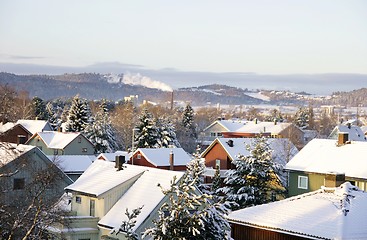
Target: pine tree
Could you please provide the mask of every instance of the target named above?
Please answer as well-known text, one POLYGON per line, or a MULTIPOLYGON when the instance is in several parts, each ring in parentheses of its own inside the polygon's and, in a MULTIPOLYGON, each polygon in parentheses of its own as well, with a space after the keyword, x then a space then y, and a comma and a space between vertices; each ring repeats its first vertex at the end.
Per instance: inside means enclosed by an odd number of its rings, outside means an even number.
POLYGON ((101 108, 97 113, 93 122, 86 126, 84 133, 86 136, 93 144, 95 149, 95 153, 113 152, 117 150, 119 146, 116 141, 115 132, 112 126, 107 112, 105 112, 103 108, 101 108))
POLYGON ((62 123, 62 117, 63 109, 65 105, 60 99, 56 99, 56 100, 51 101, 46 104, 46 110, 48 114, 49 117, 48 120, 53 129, 56 130, 60 128, 62 123))
POLYGON ((69 110, 65 127, 65 131, 70 132, 83 132, 86 126, 91 122, 92 122, 91 117, 91 111, 88 103, 85 99, 81 99, 77 94, 72 100, 72 104, 69 110))
POLYGON ((246 207, 266 203, 273 199, 274 194, 280 194, 284 189, 277 174, 280 170, 281 167, 272 160, 272 151, 265 137, 255 138, 252 144, 247 146, 248 151, 250 151, 250 155, 246 156, 240 155, 237 160, 231 162, 235 165, 235 169, 227 171, 224 181, 225 186, 217 190, 218 193, 224 194, 226 200, 232 202, 232 210, 240 209, 246 207))
POLYGON ((35 119, 42 120, 47 120, 48 118, 48 114, 46 110, 46 106, 43 100, 37 96, 33 98, 31 103, 32 113, 32 114, 35 119))
POLYGON ((147 109, 144 109, 139 117, 139 125, 137 126, 138 132, 135 139, 136 141, 135 146, 139 148, 154 148, 159 147, 159 137, 158 130, 156 126, 154 121, 153 116, 147 109))
POLYGON ((177 182, 175 177, 171 182, 171 188, 166 190, 162 189, 162 192, 168 197, 169 201, 163 204, 160 209, 158 219, 154 220, 153 221, 154 226, 146 230, 142 238, 149 236, 153 239, 158 240, 185 239, 205 240, 208 239, 231 239, 229 235, 230 227, 225 217, 228 213, 228 209, 224 205, 210 202, 211 196, 206 194, 201 194, 197 192, 195 187, 196 181, 194 181, 185 174, 181 180, 177 182))

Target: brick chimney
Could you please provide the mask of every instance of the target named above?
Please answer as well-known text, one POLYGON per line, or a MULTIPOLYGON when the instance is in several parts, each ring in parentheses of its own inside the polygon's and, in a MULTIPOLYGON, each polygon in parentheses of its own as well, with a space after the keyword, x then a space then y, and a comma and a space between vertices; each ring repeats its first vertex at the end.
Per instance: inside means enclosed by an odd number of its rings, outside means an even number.
POLYGON ((122 170, 123 170, 123 165, 125 162, 125 156, 123 156, 119 155, 121 156, 116 156, 115 159, 115 168, 117 168, 117 171, 122 170))
POLYGON ((327 173, 324 180, 324 186, 327 187, 338 187, 345 182, 345 174, 343 173, 338 173, 330 172, 332 173, 327 173))
POLYGON ((170 169, 171 170, 173 171, 174 169, 174 154, 172 150, 171 149, 169 157, 170 169))
POLYGON ((349 134, 344 132, 339 132, 338 136, 338 140, 337 145, 339 146, 344 145, 348 142, 349 138, 349 134))

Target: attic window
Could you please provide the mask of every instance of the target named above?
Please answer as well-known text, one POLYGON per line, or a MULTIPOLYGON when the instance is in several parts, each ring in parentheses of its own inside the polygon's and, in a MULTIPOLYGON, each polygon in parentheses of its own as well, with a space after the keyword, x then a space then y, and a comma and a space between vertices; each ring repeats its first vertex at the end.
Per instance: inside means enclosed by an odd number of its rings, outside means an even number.
POLYGON ((141 154, 137 154, 137 159, 141 159, 141 154))
POLYGON ((14 178, 13 183, 13 190, 20 190, 25 188, 25 178, 14 178))
POLYGON ((81 197, 80 196, 76 196, 75 199, 76 203, 82 204, 81 203, 81 197))
POLYGON ((301 189, 308 189, 308 177, 306 176, 298 176, 298 188, 301 189))

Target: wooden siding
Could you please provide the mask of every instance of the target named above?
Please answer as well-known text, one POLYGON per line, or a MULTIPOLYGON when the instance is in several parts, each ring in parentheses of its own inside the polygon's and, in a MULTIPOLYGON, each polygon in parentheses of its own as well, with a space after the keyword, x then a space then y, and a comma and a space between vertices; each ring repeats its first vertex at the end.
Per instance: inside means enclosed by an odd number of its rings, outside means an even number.
POLYGON ((273 231, 265 229, 258 228, 242 225, 235 223, 231 223, 231 235, 234 240, 299 240, 310 239, 310 238, 292 235, 273 231))
POLYGON ((220 160, 220 168, 221 170, 226 169, 230 169, 231 167, 231 161, 228 156, 221 144, 217 143, 215 143, 215 145, 209 150, 205 156, 205 165, 208 167, 216 168, 216 160, 220 160))
MULTIPOLYGON (((18 135, 25 136, 25 138, 26 142, 31 136, 26 130, 19 125, 17 125, 2 134, 0 134, 0 142, 7 142, 14 143, 18 144, 18 135)), ((24 141, 23 145, 25 143, 24 141)))

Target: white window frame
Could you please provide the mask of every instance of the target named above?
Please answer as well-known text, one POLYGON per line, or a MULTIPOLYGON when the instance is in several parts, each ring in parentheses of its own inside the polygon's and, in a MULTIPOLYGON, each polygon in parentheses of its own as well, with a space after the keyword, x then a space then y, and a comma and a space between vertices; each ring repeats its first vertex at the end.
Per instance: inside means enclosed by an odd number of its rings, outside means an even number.
POLYGON ((303 176, 299 175, 298 178, 298 188, 301 189, 308 189, 308 176, 303 176), (306 186, 302 186, 301 184, 302 178, 304 182, 305 179, 306 181, 305 180, 306 185, 305 183, 306 186))
POLYGON ((220 161, 220 159, 216 159, 215 167, 217 167, 218 166, 220 170, 221 159, 220 161))
POLYGON ((137 159, 141 159, 141 154, 139 152, 137 155, 137 159))

